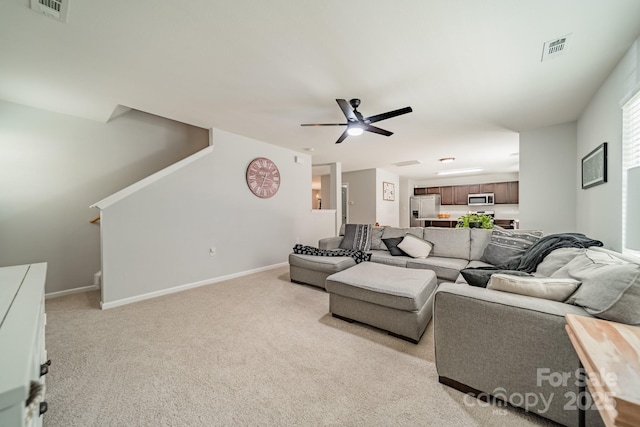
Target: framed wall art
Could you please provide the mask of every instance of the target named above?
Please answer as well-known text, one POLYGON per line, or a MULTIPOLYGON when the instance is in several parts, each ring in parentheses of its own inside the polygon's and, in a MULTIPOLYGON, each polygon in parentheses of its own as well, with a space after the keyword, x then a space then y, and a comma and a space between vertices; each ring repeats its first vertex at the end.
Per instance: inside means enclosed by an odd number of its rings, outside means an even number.
POLYGON ((395 199, 395 187, 394 183, 387 182, 383 182, 383 200, 390 201, 394 201, 395 199))
POLYGON ((584 157, 582 159, 582 189, 586 189, 598 185, 602 184, 607 182, 607 142, 604 142, 584 157))

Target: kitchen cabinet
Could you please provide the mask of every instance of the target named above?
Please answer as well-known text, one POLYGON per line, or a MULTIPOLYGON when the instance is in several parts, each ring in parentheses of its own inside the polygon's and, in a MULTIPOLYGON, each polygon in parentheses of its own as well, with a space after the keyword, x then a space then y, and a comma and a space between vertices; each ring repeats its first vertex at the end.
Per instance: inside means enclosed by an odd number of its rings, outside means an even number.
POLYGON ((454 187, 450 186, 445 186, 447 187, 440 187, 441 193, 440 191, 441 197, 441 204, 444 205, 453 205, 454 203, 454 187))
POLYGON ((494 189, 495 185, 494 183, 488 183, 486 184, 480 184, 480 193, 494 193, 494 189))
POLYGON ((494 221, 494 225, 498 226, 505 229, 513 229, 515 228, 514 224, 515 224, 514 220, 508 219, 495 219, 494 221))
POLYGON ((480 193, 480 185, 478 184, 474 184, 476 185, 467 185, 467 194, 476 194, 480 193))
POLYGON ((519 204, 519 184, 516 180, 512 182, 507 182, 495 183, 494 188, 495 204, 519 204))
POLYGON ((519 184, 517 180, 511 182, 507 182, 476 184, 451 186, 429 187, 418 187, 414 188, 414 195, 441 194, 441 205, 468 205, 468 194, 487 193, 495 193, 494 204, 519 204, 519 184))
POLYGON ((458 185, 460 186, 455 186, 453 187, 454 191, 454 205, 467 205, 468 203, 468 186, 464 186, 458 185))

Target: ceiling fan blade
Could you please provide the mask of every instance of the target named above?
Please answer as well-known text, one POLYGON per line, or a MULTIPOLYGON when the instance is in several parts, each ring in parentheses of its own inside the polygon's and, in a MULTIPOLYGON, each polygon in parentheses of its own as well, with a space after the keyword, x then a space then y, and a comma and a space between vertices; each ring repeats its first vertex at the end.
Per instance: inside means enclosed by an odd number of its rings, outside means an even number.
POLYGON ((407 107, 385 113, 384 113, 369 117, 365 119, 365 123, 375 123, 375 122, 387 119, 411 112, 413 111, 411 107, 407 107))
POLYGON ((357 117, 348 103, 345 99, 336 99, 336 100, 348 121, 358 121, 357 117))
POLYGON ((369 125, 365 125, 364 130, 367 131, 379 134, 386 136, 390 136, 394 133, 374 126, 369 125))
POLYGON ((347 138, 348 134, 347 130, 345 130, 336 142, 336 144, 342 143, 346 138, 347 138))
POLYGON ((301 126, 345 126, 348 124, 346 123, 332 123, 328 124, 301 124, 301 126))

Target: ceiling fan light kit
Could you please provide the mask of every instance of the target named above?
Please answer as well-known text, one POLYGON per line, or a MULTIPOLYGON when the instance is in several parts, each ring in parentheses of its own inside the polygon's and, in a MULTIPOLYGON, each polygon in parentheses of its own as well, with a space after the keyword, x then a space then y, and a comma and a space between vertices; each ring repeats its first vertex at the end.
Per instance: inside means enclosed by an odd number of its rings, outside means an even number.
POLYGON ((440 157, 439 162, 444 163, 449 163, 455 161, 455 158, 453 157, 444 157, 446 158, 441 158, 440 157))
POLYGON ((336 99, 336 100, 347 120, 347 123, 301 124, 301 126, 347 126, 347 128, 342 134, 336 142, 336 144, 341 143, 350 135, 355 136, 360 135, 366 131, 386 136, 390 136, 394 133, 371 125, 372 123, 412 112, 412 108, 408 107, 368 117, 365 118, 357 109, 361 103, 360 99, 355 98, 348 101, 344 99, 336 99))

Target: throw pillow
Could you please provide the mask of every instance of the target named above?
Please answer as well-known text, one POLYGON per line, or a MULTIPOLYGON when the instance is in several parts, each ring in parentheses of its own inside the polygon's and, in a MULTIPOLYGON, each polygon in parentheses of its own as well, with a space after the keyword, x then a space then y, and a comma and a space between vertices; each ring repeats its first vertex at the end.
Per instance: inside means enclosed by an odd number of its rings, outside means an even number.
POLYGON ((382 239, 382 241, 388 249, 391 255, 394 256, 406 256, 407 254, 396 246, 405 238, 403 237, 393 237, 395 238, 390 238, 382 239))
POLYGON ((339 246, 340 249, 349 249, 365 251, 369 251, 371 244, 371 224, 346 224, 345 229, 345 234, 343 239, 339 246))
POLYGON ((491 289, 556 301, 565 301, 579 286, 580 282, 576 280, 567 278, 529 277, 516 276, 509 274, 493 274, 490 279, 487 285, 487 289, 491 289))
POLYGON ((430 242, 417 237, 411 234, 407 234, 397 246, 401 250, 410 256, 414 258, 427 258, 433 248, 433 243, 430 242))
POLYGON ((576 256, 584 253, 585 249, 583 248, 559 248, 549 253, 538 265, 535 272, 535 276, 549 277, 572 260, 576 256))
POLYGON ((587 249, 585 253, 577 256, 551 276, 554 277, 569 277, 581 281, 582 285, 565 302, 583 307, 589 313, 596 317, 617 322, 635 325, 640 325, 640 264, 625 261, 610 253, 587 249))
POLYGON ((479 287, 486 287, 490 279, 493 274, 508 274, 520 276, 532 276, 529 274, 524 272, 511 270, 503 270, 492 268, 467 268, 460 271, 463 277, 469 285, 479 287))
POLYGON ((485 249, 481 258, 481 261, 507 269, 514 269, 518 266, 520 259, 526 250, 535 243, 542 237, 542 231, 530 231, 508 230, 502 228, 498 226, 494 226, 490 242, 485 249))
POLYGON ((371 245, 370 250, 386 250, 386 247, 382 241, 383 232, 386 227, 372 227, 371 234, 371 245))

